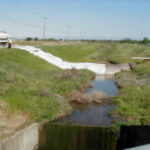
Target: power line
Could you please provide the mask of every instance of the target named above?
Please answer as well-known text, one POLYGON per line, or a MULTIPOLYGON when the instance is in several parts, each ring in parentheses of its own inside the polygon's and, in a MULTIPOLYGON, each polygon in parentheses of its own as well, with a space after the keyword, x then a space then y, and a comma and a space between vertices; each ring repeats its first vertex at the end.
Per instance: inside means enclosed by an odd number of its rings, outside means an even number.
POLYGON ((43 39, 45 39, 46 26, 46 22, 48 18, 46 17, 42 17, 44 21, 44 26, 42 27, 43 26, 39 26, 32 24, 28 23, 17 20, 11 19, 0 15, 0 19, 6 20, 11 22, 24 25, 29 26, 35 28, 37 28, 42 29, 43 27, 43 39))
POLYGON ((16 23, 28 26, 36 28, 34 27, 39 28, 41 29, 43 27, 32 24, 20 21, 12 19, 6 17, 0 16, 0 19, 1 17, 4 21, 5 20, 16 23))

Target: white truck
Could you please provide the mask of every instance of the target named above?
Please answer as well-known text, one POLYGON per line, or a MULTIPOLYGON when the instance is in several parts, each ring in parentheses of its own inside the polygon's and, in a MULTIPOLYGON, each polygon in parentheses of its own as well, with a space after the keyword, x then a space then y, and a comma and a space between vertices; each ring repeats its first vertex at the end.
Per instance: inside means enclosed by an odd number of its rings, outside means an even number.
POLYGON ((1 31, 0 34, 0 46, 3 46, 4 47, 8 45, 8 40, 13 38, 7 33, 3 31, 1 31))

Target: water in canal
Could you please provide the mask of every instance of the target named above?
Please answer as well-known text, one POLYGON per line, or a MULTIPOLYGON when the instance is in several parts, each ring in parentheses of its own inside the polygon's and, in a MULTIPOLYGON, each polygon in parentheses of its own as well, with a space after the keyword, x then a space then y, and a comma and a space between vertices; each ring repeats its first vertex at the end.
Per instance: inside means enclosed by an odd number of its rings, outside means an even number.
POLYGON ((118 90, 112 77, 99 76, 98 75, 94 81, 92 81, 93 87, 87 90, 86 93, 89 93, 96 90, 97 91, 102 91, 107 94, 108 100, 104 104, 100 105, 92 104, 84 105, 78 104, 74 104, 72 105, 74 109, 73 113, 68 117, 54 121, 53 123, 50 123, 43 125, 43 128, 40 133, 40 146, 39 150, 116 150, 116 136, 112 131, 110 127, 112 122, 112 120, 110 116, 109 117, 109 112, 114 109, 116 109, 114 105, 109 103, 109 97, 118 95, 118 90))
MULTIPOLYGON (((88 105, 83 104, 79 104, 73 103, 72 105, 74 109, 73 113, 70 116, 63 119, 60 119, 54 122, 57 124, 75 124, 81 125, 100 126, 111 126, 112 120, 110 116, 109 117, 109 112, 115 108, 115 106, 114 105, 109 103, 109 99, 108 101, 101 105, 91 104, 86 104, 88 105)), ((97 76, 95 80, 93 81, 92 82, 93 87, 88 89, 87 89, 85 93, 90 93, 96 90, 97 91, 101 91, 105 93, 106 93, 108 98, 112 96, 117 96, 118 94, 118 90, 117 86, 116 86, 112 76, 97 76)))

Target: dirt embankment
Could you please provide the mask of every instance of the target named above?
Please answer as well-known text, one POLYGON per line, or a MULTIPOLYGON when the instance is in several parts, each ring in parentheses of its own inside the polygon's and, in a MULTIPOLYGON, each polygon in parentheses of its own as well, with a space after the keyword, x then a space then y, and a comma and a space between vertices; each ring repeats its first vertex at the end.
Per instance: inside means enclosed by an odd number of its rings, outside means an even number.
POLYGON ((147 84, 150 83, 149 75, 147 74, 141 76, 137 76, 135 73, 127 72, 122 72, 121 74, 116 77, 116 85, 119 86, 117 87, 121 89, 130 85, 133 85, 142 86, 147 84))
POLYGON ((22 127, 26 126, 26 125, 31 123, 28 118, 27 115, 20 112, 16 112, 11 114, 11 113, 7 111, 8 106, 7 105, 6 103, 2 102, 0 102, 0 136, 1 134, 2 138, 7 137, 12 134, 17 130, 22 127))
MULTIPOLYGON (((32 123, 27 114, 24 114, 20 112, 19 111, 11 114, 9 110, 8 112, 8 108, 9 108, 6 103, 2 102, 0 102, 0 133, 2 136, 2 138, 8 137, 8 136, 13 134, 15 131, 20 129, 31 123, 32 123)), ((101 104, 106 98, 106 94, 98 91, 94 91, 94 92, 90 94, 86 94, 84 93, 86 89, 92 87, 91 82, 89 82, 95 78, 94 74, 93 76, 88 82, 84 84, 79 84, 81 85, 77 87, 77 90, 75 90, 66 96, 66 98, 72 101, 84 104, 93 103, 93 102, 96 103, 101 104)), ((59 101, 61 108, 58 116, 55 117, 59 118, 66 115, 66 114, 71 113, 71 107, 68 107, 69 104, 66 101, 66 105, 65 105, 62 103, 65 96, 64 97, 60 95, 57 94, 55 95, 59 101), (68 108, 68 110, 65 109, 68 108)), ((62 79, 69 79, 67 80, 73 79, 81 75, 81 72, 78 70, 73 69, 71 70, 66 70, 62 71, 62 73, 57 76, 62 79)), ((48 94, 48 90, 47 92, 46 90, 41 93, 41 96, 44 96, 48 94)))

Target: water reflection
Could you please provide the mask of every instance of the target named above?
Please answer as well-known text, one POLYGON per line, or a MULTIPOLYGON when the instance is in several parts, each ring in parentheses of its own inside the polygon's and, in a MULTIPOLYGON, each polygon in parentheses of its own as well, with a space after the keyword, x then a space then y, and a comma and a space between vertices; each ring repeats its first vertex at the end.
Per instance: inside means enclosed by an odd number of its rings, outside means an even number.
MULTIPOLYGON (((111 126, 112 120, 110 116, 109 117, 109 113, 112 109, 113 111, 115 107, 113 104, 110 104, 106 103, 101 105, 88 104, 86 105, 73 103, 72 105, 74 109, 74 110, 71 116, 55 121, 55 123, 60 124, 79 124, 83 125, 100 126, 111 126)), ((108 97, 115 96, 119 95, 118 94, 118 90, 113 79, 113 76, 97 76, 95 80, 93 82, 92 80, 93 87, 88 89, 86 92, 86 93, 90 93, 93 91, 102 91, 107 94, 108 97)))
POLYGON ((88 89, 87 89, 85 93, 90 93, 96 90, 97 91, 101 91, 107 94, 108 97, 115 96, 119 95, 118 94, 118 89, 113 79, 115 78, 112 76, 96 76, 96 79, 92 81, 92 83, 93 87, 88 89))

